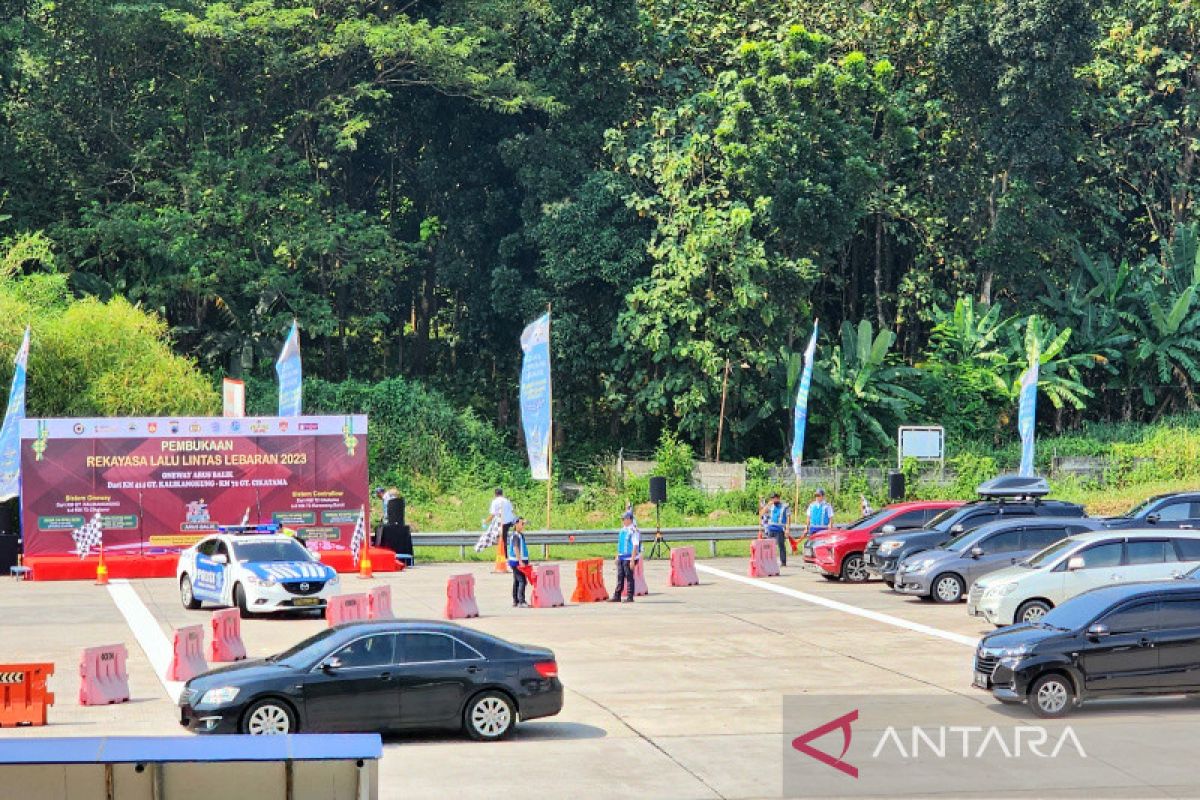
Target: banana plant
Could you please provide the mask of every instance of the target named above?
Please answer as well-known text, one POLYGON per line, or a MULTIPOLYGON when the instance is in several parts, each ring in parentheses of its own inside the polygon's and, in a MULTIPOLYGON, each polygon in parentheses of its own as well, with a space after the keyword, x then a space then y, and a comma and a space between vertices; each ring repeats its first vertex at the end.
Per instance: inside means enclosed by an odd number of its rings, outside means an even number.
POLYGON ((902 385, 905 380, 915 378, 919 370, 893 363, 890 352, 897 336, 885 328, 875 334, 870 320, 863 320, 856 326, 847 321, 840 328, 840 344, 829 349, 826 356, 817 360, 814 371, 814 380, 817 399, 813 404, 814 420, 825 423, 829 433, 829 451, 853 458, 862 454, 865 439, 872 439, 885 449, 894 443, 888 426, 911 408, 922 405, 922 399, 902 385))
POLYGON ((1082 372, 1095 362, 1094 354, 1068 353, 1066 348, 1072 337, 1072 328, 1060 329, 1053 323, 1037 315, 1031 315, 1023 321, 1012 326, 1007 331, 1006 361, 995 374, 997 389, 1005 393, 1012 402, 1019 397, 1021 379, 1032 358, 1036 358, 1039 364, 1038 389, 1058 409, 1070 406, 1077 410, 1085 406, 1084 398, 1093 396, 1093 392, 1082 382, 1082 372))

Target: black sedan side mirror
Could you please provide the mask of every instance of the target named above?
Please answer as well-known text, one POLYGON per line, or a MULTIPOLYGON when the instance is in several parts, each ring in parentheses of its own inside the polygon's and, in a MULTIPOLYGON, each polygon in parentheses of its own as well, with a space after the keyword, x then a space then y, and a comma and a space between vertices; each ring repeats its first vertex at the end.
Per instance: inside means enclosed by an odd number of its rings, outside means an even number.
POLYGON ((962 533, 965 529, 963 525, 960 523, 953 525, 950 529, 950 534, 956 535, 962 533))
POLYGON ((1093 639, 1099 639, 1108 636, 1110 633, 1108 626, 1100 623, 1097 623, 1090 626, 1087 631, 1088 638, 1093 639))
POLYGON ((332 674, 343 665, 342 664, 341 660, 335 657, 325 660, 320 666, 321 670, 327 674, 332 674))
POLYGON ((1159 513, 1155 512, 1150 514, 1146 516, 1146 522, 1150 524, 1156 524, 1162 519, 1159 513))
POLYGON ((981 557, 985 554, 983 549, 979 546, 975 546, 970 549, 970 556, 975 559, 977 559, 981 557))
POLYGON ((895 525, 887 524, 881 527, 881 533, 888 534, 895 533, 897 529, 895 525))

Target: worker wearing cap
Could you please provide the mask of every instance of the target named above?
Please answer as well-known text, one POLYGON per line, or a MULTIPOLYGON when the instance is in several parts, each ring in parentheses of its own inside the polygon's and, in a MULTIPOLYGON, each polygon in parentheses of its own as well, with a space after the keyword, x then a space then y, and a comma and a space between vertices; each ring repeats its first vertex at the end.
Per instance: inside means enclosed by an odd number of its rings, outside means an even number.
POLYGON ((517 518, 508 533, 508 546, 507 561, 513 576, 513 607, 527 608, 526 595, 526 589, 528 577, 525 571, 530 566, 528 549, 525 537, 525 518, 517 518))
POLYGON ((782 502, 780 494, 774 492, 761 514, 766 534, 774 539, 777 543, 781 566, 787 566, 787 550, 785 546, 785 539, 789 523, 790 509, 787 504, 782 502))
POLYGON ((805 535, 810 536, 831 527, 834 514, 833 506, 826 500, 824 489, 818 488, 815 493, 813 501, 809 504, 806 514, 806 524, 805 535))
POLYGON ((626 590, 626 602, 634 602, 635 586, 633 567, 641 554, 641 541, 640 532, 634 520, 634 514, 630 509, 623 513, 623 525, 618 534, 617 551, 617 581, 616 590, 609 602, 620 602, 622 591, 626 590))

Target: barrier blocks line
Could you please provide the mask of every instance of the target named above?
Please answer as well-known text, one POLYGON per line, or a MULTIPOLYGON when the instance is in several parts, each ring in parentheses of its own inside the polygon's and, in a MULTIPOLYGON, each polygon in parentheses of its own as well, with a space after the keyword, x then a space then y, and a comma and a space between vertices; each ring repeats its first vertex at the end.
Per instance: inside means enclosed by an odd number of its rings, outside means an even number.
POLYGON ((240 622, 240 612, 236 609, 224 609, 213 613, 211 620, 211 631, 212 637, 209 651, 210 661, 215 663, 224 662, 233 662, 246 659, 247 655, 246 649, 241 637, 240 622))
POLYGON ((560 570, 558 565, 539 565, 532 568, 533 574, 531 580, 533 586, 532 597, 532 607, 539 608, 561 607, 565 605, 565 600, 561 588, 560 570))
POLYGON ((326 619, 329 628, 347 622, 369 619, 369 596, 365 593, 354 593, 333 596, 328 599, 326 610, 326 619))
POLYGON ((368 619, 395 619, 392 607, 392 599, 390 586, 386 585, 373 586, 368 593, 368 619))
POLYGON ((644 560, 640 558, 633 563, 634 592, 635 596, 644 596, 649 594, 647 585, 644 574, 644 560))
POLYGON ((581 560, 576 563, 576 586, 571 598, 572 602, 582 603, 595 602, 602 602, 608 599, 608 594, 604 584, 603 570, 604 564, 603 558, 581 560))
POLYGON ((47 709, 54 703, 55 697, 47 688, 48 679, 54 672, 54 663, 17 663, 13 664, 0 664, 0 727, 13 726, 39 726, 47 724, 47 709))
POLYGON ((470 574, 450 575, 447 582, 447 600, 445 610, 446 619, 457 619, 479 617, 479 610, 475 596, 475 583, 474 576, 470 574))
POLYGON ((699 584, 698 576, 695 565, 695 547, 688 546, 686 547, 677 547, 671 551, 669 586, 690 586, 699 584))
POLYGON ((168 672, 168 680, 177 681, 187 681, 208 669, 204 654, 204 633, 202 625, 198 624, 177 629, 173 636, 172 659, 168 672))
POLYGON ((128 680, 127 667, 127 650, 123 644, 87 648, 82 651, 80 666, 81 683, 78 698, 80 705, 88 706, 120 703, 129 701, 131 697, 128 680))
POLYGON ((778 576, 780 572, 779 556, 775 540, 770 539, 751 540, 751 557, 749 571, 750 577, 763 577, 778 576))

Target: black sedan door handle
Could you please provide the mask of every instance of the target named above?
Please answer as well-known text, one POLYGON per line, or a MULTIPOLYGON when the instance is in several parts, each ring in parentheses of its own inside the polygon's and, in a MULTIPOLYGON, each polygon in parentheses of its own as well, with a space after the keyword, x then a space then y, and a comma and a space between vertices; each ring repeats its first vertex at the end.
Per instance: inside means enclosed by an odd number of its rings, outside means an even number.
POLYGON ((381 679, 385 681, 390 681, 392 678, 392 672, 383 672, 380 676, 381 679))
POLYGON ((1146 637, 1144 637, 1139 640, 1139 646, 1144 647, 1154 647, 1154 642, 1146 637))
POLYGON ((482 668, 476 665, 471 665, 466 668, 466 671, 471 674, 474 674, 480 672, 482 668))

